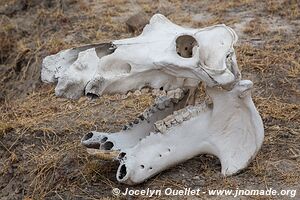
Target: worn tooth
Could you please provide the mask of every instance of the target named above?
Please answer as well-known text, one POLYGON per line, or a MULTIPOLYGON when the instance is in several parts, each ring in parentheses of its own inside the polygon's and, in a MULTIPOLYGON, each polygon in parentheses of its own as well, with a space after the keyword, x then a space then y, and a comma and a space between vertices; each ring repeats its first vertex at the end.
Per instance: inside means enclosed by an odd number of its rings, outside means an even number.
POLYGON ((141 93, 144 94, 145 94, 149 92, 149 88, 143 88, 142 90, 141 88, 141 93))
POLYGON ((138 124, 139 123, 139 119, 135 119, 133 122, 134 124, 138 124))
POLYGON ((182 123, 183 121, 183 116, 181 115, 175 115, 175 119, 178 123, 182 123))
POLYGON ((148 122, 149 120, 149 116, 150 118, 151 114, 149 110, 148 110, 144 112, 143 114, 144 120, 145 118, 148 122))
POLYGON ((189 113, 186 109, 185 112, 182 113, 182 116, 184 120, 187 120, 191 118, 191 116, 190 111, 189 113))
POLYGON ((178 111, 174 111, 173 114, 174 115, 179 115, 181 112, 181 110, 176 110, 178 111))
POLYGON ((165 122, 166 127, 169 128, 172 126, 172 123, 168 121, 169 122, 165 122))
POLYGON ((177 99, 181 100, 182 99, 184 95, 183 96, 183 91, 179 88, 175 90, 175 93, 174 98, 177 99))
POLYGON ((160 94, 159 92, 160 96, 166 96, 166 94, 167 94, 165 90, 160 90, 160 94))
POLYGON ((174 116, 174 118, 171 122, 172 127, 173 125, 177 125, 178 123, 175 118, 174 116))
POLYGON ((122 94, 120 98, 123 100, 127 98, 127 95, 123 94, 123 96, 122 94))
POLYGON ((131 127, 133 127, 133 123, 131 121, 128 125, 131 127))
POLYGON ((128 128, 127 124, 126 126, 125 124, 123 127, 123 130, 127 130, 128 128))
POLYGON ((140 96, 142 94, 141 91, 137 90, 133 93, 135 96, 140 96))
POLYGON ((132 92, 129 91, 126 95, 126 99, 127 98, 131 96, 132 96, 132 92))
POLYGON ((175 97, 175 91, 173 90, 171 90, 167 92, 167 96, 171 99, 175 97))
POLYGON ((165 124, 167 127, 167 128, 171 127, 173 121, 175 120, 173 115, 170 115, 168 116, 163 120, 165 124))
POLYGON ((144 118, 144 119, 148 119, 148 112, 146 111, 142 114, 144 118))
POLYGON ((157 89, 153 89, 152 91, 152 95, 155 96, 159 96, 159 91, 161 90, 157 89))
POLYGON ((167 128, 163 121, 161 120, 158 121, 154 124, 156 129, 162 133, 165 133, 167 129, 167 128))
POLYGON ((158 97, 162 96, 166 96, 166 91, 158 89, 153 89, 152 91, 152 95, 158 97))

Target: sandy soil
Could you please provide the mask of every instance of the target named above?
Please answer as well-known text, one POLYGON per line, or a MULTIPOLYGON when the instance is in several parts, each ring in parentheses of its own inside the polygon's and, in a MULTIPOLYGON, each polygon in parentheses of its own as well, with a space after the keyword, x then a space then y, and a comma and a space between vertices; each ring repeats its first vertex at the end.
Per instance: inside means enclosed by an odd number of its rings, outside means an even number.
MULTIPOLYGON (((124 20, 139 11, 144 11, 150 16, 158 12, 164 14, 175 23, 190 27, 202 27, 222 23, 231 26, 238 34, 240 39, 236 47, 238 62, 244 78, 254 81, 253 98, 263 119, 265 127, 265 139, 262 149, 247 169, 233 177, 223 177, 220 173, 220 163, 216 158, 208 155, 201 155, 168 170, 140 185, 128 188, 141 189, 154 189, 170 187, 174 189, 191 188, 199 188, 203 191, 210 189, 297 189, 298 194, 294 199, 300 198, 300 130, 299 102, 300 42, 300 2, 291 0, 261 1, 250 0, 228 1, 157 0, 153 1, 93 0, 14 0, 1 0, 0 5, 0 113, 0 199, 113 199, 111 189, 117 187, 124 191, 128 186, 117 183, 115 173, 118 163, 98 160, 88 155, 85 150, 79 143, 82 136, 89 130, 107 131, 111 132, 119 130, 123 124, 133 119, 154 100, 150 93, 138 97, 134 96, 123 99, 118 95, 106 96, 93 100, 82 98, 78 101, 56 98, 54 94, 54 86, 40 83, 40 68, 43 57, 73 46, 96 42, 103 42, 137 35, 128 31, 124 20)), ((288 196, 244 196, 235 199, 292 199, 288 196)), ((202 194, 196 198, 205 199, 233 199, 233 197, 219 197, 202 194)), ((179 195, 171 198, 183 199, 179 195)), ((188 200, 197 197, 183 197, 188 200)), ((171 199, 165 196, 158 199, 171 199)))

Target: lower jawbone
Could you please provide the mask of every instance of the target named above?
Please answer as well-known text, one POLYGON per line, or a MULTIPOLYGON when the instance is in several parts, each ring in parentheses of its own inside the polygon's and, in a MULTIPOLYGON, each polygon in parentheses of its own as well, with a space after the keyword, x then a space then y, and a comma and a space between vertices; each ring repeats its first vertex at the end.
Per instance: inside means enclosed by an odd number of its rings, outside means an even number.
POLYGON ((185 99, 184 95, 177 95, 177 98, 164 97, 160 97, 156 104, 152 106, 121 131, 116 133, 104 133, 94 132, 83 137, 82 144, 88 147, 92 144, 99 144, 97 150, 93 150, 93 155, 103 156, 110 152, 113 158, 119 160, 120 164, 116 175, 119 182, 132 185, 140 183, 148 179, 156 174, 177 164, 200 154, 211 154, 216 156, 220 159, 222 167, 222 174, 226 176, 234 174, 245 168, 254 157, 260 148, 263 140, 264 134, 262 121, 252 101, 250 92, 252 85, 251 81, 243 80, 236 83, 231 91, 227 91, 221 88, 207 88, 207 92, 212 100, 212 104, 205 103, 180 109, 185 99))

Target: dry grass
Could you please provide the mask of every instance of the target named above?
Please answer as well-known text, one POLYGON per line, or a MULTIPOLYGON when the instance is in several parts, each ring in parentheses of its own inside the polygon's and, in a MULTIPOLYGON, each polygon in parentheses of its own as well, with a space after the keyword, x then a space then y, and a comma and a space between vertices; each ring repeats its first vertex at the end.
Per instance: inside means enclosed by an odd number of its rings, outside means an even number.
POLYGON ((43 87, 36 92, 30 93, 27 97, 13 101, 6 101, 3 106, 0 107, 1 114, 0 125, 0 133, 5 134, 16 129, 20 131, 26 130, 30 132, 40 131, 44 133, 67 133, 80 132, 86 130, 93 129, 105 131, 110 131, 116 127, 120 127, 125 124, 151 104, 153 98, 148 94, 144 95, 138 99, 133 95, 123 99, 123 95, 107 96, 106 95, 99 99, 91 100, 87 97, 83 97, 77 101, 72 101, 65 99, 55 97, 53 87, 43 87), (115 119, 120 116, 123 116, 118 119, 115 119), (102 116, 100 120, 98 117, 102 116))
MULTIPOLYGON (((252 0, 226 1, 170 1, 167 8, 156 1, 152 2, 144 0, 135 2, 122 0, 106 1, 91 1, 87 4, 82 1, 69 0, 61 1, 44 1, 37 3, 33 0, 25 1, 2 1, 0 12, 5 14, 0 15, 0 79, 1 83, 0 102, 0 154, 0 192, 7 199, 19 198, 28 199, 77 199, 111 199, 110 189, 114 187, 126 188, 115 181, 116 163, 104 162, 88 156, 79 143, 80 139, 85 132, 92 130, 113 132, 135 117, 153 101, 150 94, 124 99, 119 95, 102 97, 96 100, 90 100, 84 97, 77 101, 55 98, 53 87, 39 83, 39 79, 41 60, 44 56, 55 53, 63 49, 86 43, 104 41, 133 36, 127 30, 124 19, 137 10, 140 9, 151 15, 156 12, 165 12, 174 22, 187 26, 202 27, 219 23, 225 23, 235 28, 242 24, 242 28, 236 28, 241 38, 236 48, 238 63, 244 77, 251 79, 254 83, 253 97, 264 122, 266 135, 263 147, 256 158, 246 170, 237 176, 224 178, 218 173, 220 166, 216 158, 207 155, 199 156, 161 174, 145 183, 133 188, 167 188, 199 187, 203 190, 210 189, 248 188, 263 189, 267 187, 286 188, 299 187, 300 173, 300 151, 299 80, 300 74, 299 3, 295 1, 268 1, 264 2, 252 0), (207 17, 202 20, 193 20, 193 16, 200 13, 207 17), (200 180, 194 180, 193 176, 200 176, 200 180), (5 3, 9 5, 3 9, 5 3), (26 2, 25 7, 21 2, 26 2)), ((267 197, 256 197, 256 199, 270 199, 267 197)))

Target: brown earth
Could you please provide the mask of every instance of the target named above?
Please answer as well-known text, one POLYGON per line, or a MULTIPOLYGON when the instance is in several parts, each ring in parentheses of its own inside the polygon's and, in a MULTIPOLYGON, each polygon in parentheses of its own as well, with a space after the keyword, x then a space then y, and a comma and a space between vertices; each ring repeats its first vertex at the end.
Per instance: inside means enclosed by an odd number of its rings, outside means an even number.
MULTIPOLYGON (((210 189, 297 189, 298 194, 294 199, 300 198, 300 116, 299 112, 300 34, 300 2, 291 0, 262 1, 248 0, 227 1, 157 0, 153 1, 93 0, 14 0, 1 0, 0 5, 0 112, 0 199, 109 199, 114 198, 111 193, 112 188, 119 187, 123 192, 127 186, 117 183, 115 176, 117 163, 98 160, 88 155, 79 142, 81 137, 90 130, 107 131, 111 132, 119 130, 123 124, 133 119, 154 100, 150 94, 122 99, 120 95, 106 96, 93 100, 82 97, 79 101, 75 101, 54 97, 54 86, 40 83, 41 60, 46 56, 70 47, 95 42, 102 42, 133 36, 126 26, 125 19, 140 11, 144 12, 150 16, 158 12, 164 14, 175 23, 185 26, 198 28, 221 23, 231 26, 238 34, 240 39, 236 47, 238 62, 244 78, 254 81, 253 98, 264 122, 265 128, 265 140, 260 152, 247 169, 235 176, 223 177, 220 173, 220 163, 216 158, 208 155, 201 155, 161 173, 143 184, 129 188, 139 189, 152 188, 150 189, 164 188, 181 189, 185 187, 199 188, 203 191, 210 189)), ((290 196, 244 196, 237 199, 290 199, 290 196)), ((234 197, 219 197, 202 194, 196 198, 205 199, 230 199, 234 197)), ((156 197, 186 199, 193 197, 165 197, 156 197)))

